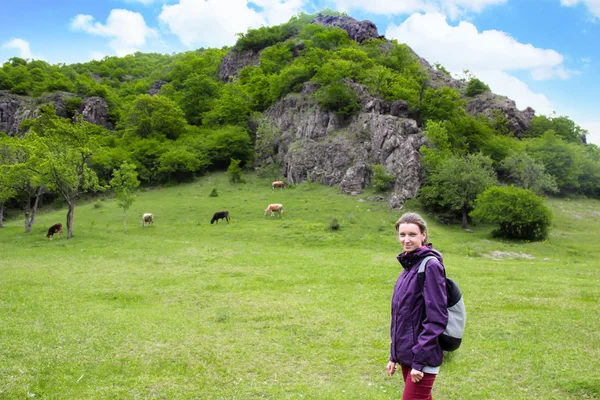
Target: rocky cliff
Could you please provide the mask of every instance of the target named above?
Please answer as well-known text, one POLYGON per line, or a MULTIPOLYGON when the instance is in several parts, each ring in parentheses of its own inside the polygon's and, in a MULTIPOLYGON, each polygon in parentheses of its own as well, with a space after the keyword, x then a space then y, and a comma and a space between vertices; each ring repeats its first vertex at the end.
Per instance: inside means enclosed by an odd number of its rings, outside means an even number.
MULTIPOLYGON (((69 117, 66 109, 65 102, 68 98, 76 96, 72 93, 60 92, 56 92, 48 94, 36 99, 26 96, 20 96, 12 94, 6 91, 0 91, 0 132, 5 132, 12 136, 19 134, 19 126, 24 119, 37 117, 39 114, 39 106, 46 104, 52 104, 54 107, 58 116, 65 118, 69 117)), ((81 106, 77 112, 81 114, 86 121, 102 126, 108 129, 112 129, 112 124, 109 122, 108 115, 109 110, 108 105, 104 99, 99 97, 89 97, 84 99, 81 106)))
MULTIPOLYGON (((406 103, 399 101, 391 104, 371 96, 360 85, 350 84, 359 96, 363 112, 349 118, 322 110, 311 96, 319 87, 306 83, 300 94, 290 94, 267 110, 265 116, 277 133, 275 151, 271 158, 282 165, 282 173, 293 184, 309 179, 331 186, 340 185, 342 191, 348 193, 360 193, 370 183, 371 165, 380 164, 395 175, 394 191, 387 201, 392 208, 400 208, 405 199, 415 196, 419 187, 420 163, 419 149, 425 140, 415 121, 409 118, 406 103)), ((266 161, 258 159, 259 164, 266 161)))

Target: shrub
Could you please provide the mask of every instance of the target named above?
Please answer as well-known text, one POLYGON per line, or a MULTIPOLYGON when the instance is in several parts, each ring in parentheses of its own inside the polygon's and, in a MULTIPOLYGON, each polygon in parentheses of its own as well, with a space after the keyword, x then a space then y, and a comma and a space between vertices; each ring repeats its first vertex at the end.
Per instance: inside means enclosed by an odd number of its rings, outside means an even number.
POLYGON ((231 159, 231 162, 227 170, 227 175, 231 183, 244 183, 244 181, 242 177, 242 170, 240 166, 240 164, 241 160, 233 159, 231 159))
POLYGON ((480 80, 474 77, 472 77, 469 81, 467 85, 467 87, 465 93, 467 96, 472 97, 485 92, 490 91, 490 90, 489 86, 480 80))
POLYGON ((335 231, 339 230, 340 226, 336 218, 333 218, 330 223, 329 226, 330 230, 335 231))
POLYGON ((357 114, 361 109, 358 96, 355 91, 346 84, 340 81, 341 82, 334 82, 319 89, 314 95, 319 104, 323 109, 336 112, 337 114, 346 115, 350 115, 357 114))
POLYGON ((529 190, 511 186, 507 187, 491 187, 477 197, 475 209, 469 214, 474 218, 479 220, 498 224, 499 228, 493 232, 493 236, 515 239, 537 241, 545 239, 548 234, 551 223, 551 212, 543 203, 543 198, 529 190))
POLYGON ((213 188, 209 195, 209 197, 218 197, 218 193, 216 188, 213 188))
POLYGON ((387 173, 384 167, 378 164, 372 165, 373 173, 372 177, 371 182, 373 186, 376 190, 380 192, 384 192, 392 188, 395 180, 395 177, 392 175, 387 173))

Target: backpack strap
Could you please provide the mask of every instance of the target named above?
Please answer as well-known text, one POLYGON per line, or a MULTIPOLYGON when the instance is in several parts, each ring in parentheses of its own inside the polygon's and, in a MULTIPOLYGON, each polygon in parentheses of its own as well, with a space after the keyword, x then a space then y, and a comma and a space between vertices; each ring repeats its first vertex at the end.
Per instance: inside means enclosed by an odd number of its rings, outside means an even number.
POLYGON ((434 256, 426 256, 420 264, 418 269, 417 276, 418 281, 421 291, 424 291, 425 271, 426 264, 429 260, 434 259, 438 259, 434 256))

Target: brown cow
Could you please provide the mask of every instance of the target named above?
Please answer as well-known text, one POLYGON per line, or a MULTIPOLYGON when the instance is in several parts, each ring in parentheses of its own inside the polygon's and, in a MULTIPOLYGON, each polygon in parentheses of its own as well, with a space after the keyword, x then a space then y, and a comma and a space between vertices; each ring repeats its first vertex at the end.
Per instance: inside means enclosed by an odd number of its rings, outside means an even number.
POLYGON ((62 237, 63 233, 62 226, 61 222, 56 224, 52 225, 48 230, 46 237, 50 239, 51 238, 53 238, 55 234, 57 234, 62 237))
POLYGON ((274 216, 274 213, 277 212, 279 216, 283 216, 283 205, 281 204, 271 204, 265 209, 264 213, 265 217, 269 211, 271 214, 271 216, 274 216))
POLYGON ((279 188, 283 189, 285 186, 284 182, 282 181, 276 181, 272 182, 272 190, 276 189, 274 188, 279 188))

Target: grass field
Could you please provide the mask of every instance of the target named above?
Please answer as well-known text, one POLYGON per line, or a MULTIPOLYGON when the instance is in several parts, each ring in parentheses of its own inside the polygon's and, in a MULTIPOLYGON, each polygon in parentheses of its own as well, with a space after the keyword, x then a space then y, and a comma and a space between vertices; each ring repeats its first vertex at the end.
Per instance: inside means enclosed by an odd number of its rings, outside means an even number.
MULTIPOLYGON (((389 351, 389 320, 391 291, 401 268, 394 258, 400 250, 393 224, 402 212, 388 209, 386 203, 366 200, 368 194, 355 197, 338 194, 338 189, 308 183, 273 193, 269 182, 252 175, 244 185, 230 185, 224 174, 214 174, 190 184, 141 192, 128 213, 128 233, 123 232, 123 213, 112 200, 81 203, 75 211, 74 238, 45 240, 45 230, 55 222, 65 222, 66 210, 40 212, 31 233, 25 235, 22 219, 10 219, 0 233, 0 399, 398 399, 402 388, 400 375, 388 377, 385 372, 389 351), (284 204, 285 215, 282 219, 262 216, 265 206, 276 201, 284 204), (209 224, 213 212, 228 209, 232 223, 209 224), (144 211, 156 214, 154 227, 142 228, 139 219, 144 211), (327 229, 333 217, 341 224, 338 232, 327 229), (208 197, 213 187, 218 189, 219 197, 208 197)), ((600 257, 596 235, 600 227, 600 201, 556 199, 547 201, 555 218, 550 240, 538 244, 492 240, 489 226, 476 226, 472 233, 430 222, 430 239, 444 255, 448 274, 460 283, 468 310, 467 332, 461 348, 447 357, 434 387, 435 399, 600 399, 600 257)))

